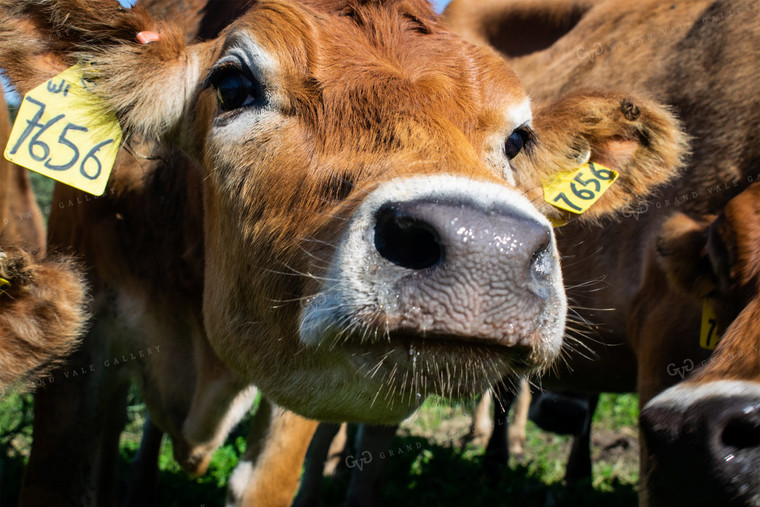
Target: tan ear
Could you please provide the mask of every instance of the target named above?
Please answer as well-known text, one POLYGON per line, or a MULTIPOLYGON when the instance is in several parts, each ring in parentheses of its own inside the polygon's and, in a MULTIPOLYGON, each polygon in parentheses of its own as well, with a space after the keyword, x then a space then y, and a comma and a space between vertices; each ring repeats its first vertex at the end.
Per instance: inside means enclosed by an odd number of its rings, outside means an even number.
POLYGON ((534 115, 534 128, 538 141, 536 149, 512 160, 518 186, 528 192, 528 196, 545 215, 556 222, 574 219, 592 222, 636 205, 656 188, 678 176, 687 152, 687 140, 678 122, 668 108, 649 100, 629 95, 588 93, 568 95, 555 103, 536 108, 534 115), (603 165, 618 172, 620 177, 582 216, 569 213, 544 202, 542 184, 549 182, 558 174, 573 171, 587 160, 603 165))
POLYGON ((659 262, 668 279, 670 286, 686 295, 701 299, 717 289, 717 281, 707 251, 709 228, 714 217, 708 217, 700 221, 695 220, 682 213, 676 213, 663 224, 657 239, 657 249, 659 262))
POLYGON ((153 20, 144 8, 125 9, 115 0, 90 1, 84 0, 0 0, 0 65, 19 92, 24 93, 77 62, 88 62, 86 77, 97 83, 96 93, 115 111, 126 131, 160 138, 173 129, 185 110, 200 81, 200 62, 193 51, 185 47, 183 31, 178 27, 153 20), (160 33, 160 41, 142 45, 136 39, 138 32, 150 31, 160 33))
POLYGON ((111 46, 117 43, 135 43, 135 36, 140 31, 154 28, 146 12, 139 8, 131 10, 125 9, 115 0, 103 0, 96 3, 80 0, 41 0, 35 1, 13 0, 0 0, 0 66, 4 69, 19 92, 24 93, 77 62, 77 52, 93 46, 111 46))

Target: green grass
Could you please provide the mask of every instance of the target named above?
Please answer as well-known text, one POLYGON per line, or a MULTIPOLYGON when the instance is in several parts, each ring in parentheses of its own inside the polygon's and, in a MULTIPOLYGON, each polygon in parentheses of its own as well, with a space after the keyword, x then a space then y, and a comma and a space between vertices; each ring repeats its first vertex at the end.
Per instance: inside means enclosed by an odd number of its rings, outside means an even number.
POLYGON ((638 402, 638 396, 627 394, 605 394, 600 397, 599 403, 593 421, 594 425, 602 425, 607 428, 617 430, 637 424, 639 411, 638 402))
MULTIPOLYGON (((529 422, 525 457, 521 460, 513 458, 493 479, 484 473, 483 448, 460 444, 466 430, 474 401, 446 401, 435 398, 425 404, 416 416, 406 422, 393 444, 394 456, 384 456, 387 466, 381 504, 398 506, 439 505, 557 505, 636 506, 636 469, 615 461, 595 461, 593 483, 572 489, 562 482, 570 437, 546 434, 529 422)), ((171 443, 165 438, 159 462, 160 472, 158 506, 173 506, 223 505, 227 479, 245 448, 246 424, 241 424, 230 436, 224 446, 215 453, 207 475, 190 480, 172 457, 171 443)), ((2 474, 0 504, 13 505, 17 500, 17 492, 31 441, 32 396, 11 393, 0 398, 0 435, 2 474)), ((603 395, 596 417, 595 432, 608 433, 612 436, 630 434, 636 426, 637 402, 634 395, 603 395)), ((134 390, 130 395, 127 424, 120 443, 121 469, 124 475, 138 448, 145 411, 144 405, 134 390)), ((345 469, 335 477, 323 479, 324 506, 341 506, 348 483, 348 476, 345 469)))

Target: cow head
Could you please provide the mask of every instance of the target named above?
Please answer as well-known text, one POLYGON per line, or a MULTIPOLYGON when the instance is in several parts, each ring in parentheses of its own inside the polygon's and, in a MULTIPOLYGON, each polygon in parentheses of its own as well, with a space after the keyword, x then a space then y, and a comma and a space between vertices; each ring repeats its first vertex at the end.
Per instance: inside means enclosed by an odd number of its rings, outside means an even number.
MULTIPOLYGON (((572 97, 541 109, 545 119, 533 118, 528 97, 507 64, 491 50, 466 43, 442 27, 426 1, 259 1, 215 39, 187 46, 179 28, 154 21, 141 9, 126 10, 110 0, 91 7, 74 0, 0 1, 0 64, 22 92, 79 60, 86 61, 98 93, 116 113, 128 135, 172 143, 205 165, 205 243, 204 322, 213 346, 224 361, 278 403, 313 418, 388 423, 404 417, 432 393, 459 396, 480 391, 507 372, 540 370, 556 358, 562 342, 566 303, 551 225, 524 194, 558 170, 572 170, 589 157, 604 161, 622 173, 619 190, 603 197, 589 216, 593 218, 620 208, 630 198, 623 189, 644 189, 671 177, 684 150, 675 120, 663 108, 642 99, 632 115, 627 97, 605 94, 572 97), (144 46, 134 41, 137 32, 158 31, 161 40, 144 46)), ((560 212, 542 204, 541 210, 560 218, 560 212)))
POLYGON ((698 221, 681 214, 675 215, 664 225, 658 245, 663 266, 673 287, 696 298, 714 297, 718 327, 725 329, 721 340, 707 363, 683 382, 663 392, 648 403, 641 413, 642 432, 646 440, 650 473, 645 479, 647 496, 651 505, 675 503, 682 505, 757 505, 760 500, 760 481, 757 471, 760 466, 760 332, 756 323, 760 317, 760 221, 760 184, 756 183, 729 202, 716 220, 698 221))

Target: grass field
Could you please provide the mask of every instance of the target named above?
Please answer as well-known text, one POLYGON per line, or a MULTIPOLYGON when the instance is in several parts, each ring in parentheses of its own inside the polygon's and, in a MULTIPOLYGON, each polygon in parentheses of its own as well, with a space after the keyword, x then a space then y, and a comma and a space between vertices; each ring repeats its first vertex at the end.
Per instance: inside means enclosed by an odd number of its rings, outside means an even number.
MULTIPOLYGON (((529 422, 525 455, 521 458, 513 457, 496 485, 485 477, 483 463, 484 448, 464 443, 474 401, 451 402, 435 399, 427 401, 420 411, 402 425, 393 446, 394 456, 388 453, 385 485, 380 505, 406 506, 437 505, 583 506, 587 505, 624 507, 637 505, 638 459, 638 403, 635 395, 603 395, 594 420, 593 443, 594 476, 591 483, 572 489, 563 484, 562 479, 571 441, 569 437, 547 434, 529 422)), ((165 438, 159 463, 160 473, 158 506, 220 506, 224 504, 226 481, 245 447, 245 435, 250 413, 215 454, 207 476, 189 480, 172 457, 171 444, 165 438)), ((0 505, 16 505, 23 470, 30 448, 33 399, 30 394, 0 393, 0 505)), ((131 392, 128 410, 129 421, 120 441, 121 470, 124 475, 138 448, 146 410, 136 392, 131 392)), ((340 506, 348 484, 347 468, 334 477, 323 479, 324 506, 340 506)), ((30 172, 40 206, 44 210, 51 200, 52 180, 30 172)))
MULTIPOLYGON (((546 434, 529 422, 525 455, 521 458, 512 457, 498 484, 494 484, 483 474, 483 448, 463 444, 474 402, 445 402, 441 400, 429 400, 418 413, 403 424, 390 451, 395 451, 393 456, 385 455, 387 473, 381 504, 399 506, 439 505, 586 506, 635 506, 637 502, 637 401, 635 395, 604 395, 595 418, 593 442, 594 474, 593 482, 571 490, 563 484, 564 465, 571 441, 569 437, 546 434)), ((224 504, 226 481, 245 448, 245 433, 250 414, 216 453, 206 476, 195 479, 188 478, 172 458, 171 444, 165 438, 159 463, 160 473, 158 506, 215 506, 224 504)), ((0 504, 15 505, 19 484, 31 441, 32 396, 11 393, 0 400, 0 445, 2 449, 2 473, 0 504)), ((145 410, 136 393, 132 393, 128 410, 129 420, 120 443, 121 467, 124 475, 139 445, 145 410)), ((348 475, 345 469, 335 477, 323 479, 324 506, 340 506, 348 484, 348 475)))

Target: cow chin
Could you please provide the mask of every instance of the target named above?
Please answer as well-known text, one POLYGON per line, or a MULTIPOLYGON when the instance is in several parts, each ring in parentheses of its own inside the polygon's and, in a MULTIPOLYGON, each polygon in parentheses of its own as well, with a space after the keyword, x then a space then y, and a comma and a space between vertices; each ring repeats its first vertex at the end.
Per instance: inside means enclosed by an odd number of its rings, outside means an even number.
POLYGON ((299 407, 299 413, 308 417, 326 421, 348 420, 376 424, 396 424, 416 410, 427 397, 434 395, 450 398, 464 398, 485 392, 507 374, 536 373, 551 363, 547 359, 557 354, 525 345, 505 346, 494 341, 468 340, 460 336, 455 337, 416 333, 408 331, 383 333, 376 329, 347 333, 343 330, 333 328, 326 331, 323 342, 310 352, 315 363, 323 366, 315 372, 325 399, 319 399, 319 393, 311 392, 311 408, 299 407), (369 340, 370 335, 378 337, 369 340))
MULTIPOLYGON (((430 394, 461 398, 481 392, 508 373, 526 373, 544 370, 559 354, 565 322, 566 302, 552 228, 527 200, 505 186, 449 176, 430 176, 393 180, 378 187, 364 201, 351 220, 333 258, 325 286, 303 307, 300 317, 300 340, 317 363, 323 363, 331 378, 341 378, 338 389, 350 402, 356 420, 389 423, 415 409, 430 394)), ((336 396, 329 400, 335 410, 336 396)))

